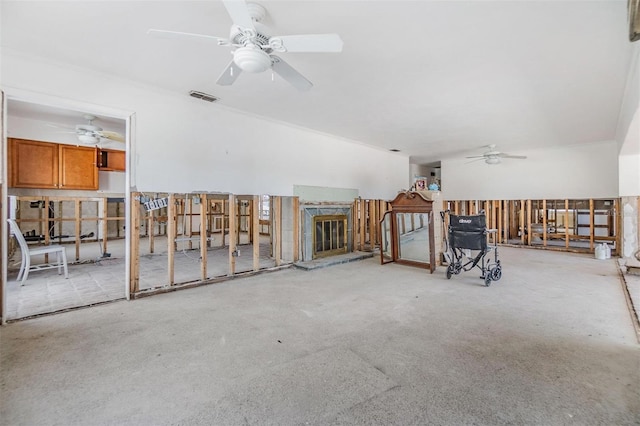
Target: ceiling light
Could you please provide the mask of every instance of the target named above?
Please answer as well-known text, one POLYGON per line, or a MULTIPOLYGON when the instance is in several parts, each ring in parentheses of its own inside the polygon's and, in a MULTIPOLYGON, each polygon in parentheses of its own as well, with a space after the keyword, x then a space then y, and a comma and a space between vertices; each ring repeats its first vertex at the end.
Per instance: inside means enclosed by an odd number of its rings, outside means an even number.
POLYGON ((264 72, 271 67, 271 58, 267 53, 256 47, 240 47, 234 53, 234 62, 244 71, 254 73, 264 72))
POLYGON ((488 164, 498 164, 501 162, 499 157, 489 157, 484 161, 488 164))
POLYGON ((80 141, 81 142, 85 144, 95 144, 99 143, 100 139, 97 137, 90 135, 79 135, 78 138, 80 141))

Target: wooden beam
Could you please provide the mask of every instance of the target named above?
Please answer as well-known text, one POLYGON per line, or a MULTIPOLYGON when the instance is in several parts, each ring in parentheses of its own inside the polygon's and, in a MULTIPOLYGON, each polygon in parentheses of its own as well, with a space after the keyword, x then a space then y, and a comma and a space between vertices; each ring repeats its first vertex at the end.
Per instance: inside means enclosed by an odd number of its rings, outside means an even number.
POLYGON ((149 241, 148 241, 150 253, 154 253, 155 247, 154 248, 155 242, 155 212, 156 211, 152 210, 148 212, 148 218, 147 233, 149 241))
POLYGON ((502 243, 503 231, 503 227, 502 206, 502 200, 497 200, 496 202, 495 200, 496 206, 497 226, 497 230, 496 234, 498 242, 498 243, 502 243))
MULTIPOLYGON (((41 221, 39 225, 43 228, 42 232, 39 232, 39 234, 44 234, 44 245, 50 245, 51 243, 50 238, 48 230, 48 214, 44 215, 44 212, 48 212, 49 204, 49 197, 44 196, 43 200, 44 204, 44 208, 39 210, 39 215, 41 215, 41 221)), ((44 262, 49 264, 49 255, 47 252, 44 256, 44 262)), ((60 208, 60 212, 62 216, 62 208, 60 208)), ((60 227, 62 227, 62 222, 60 222, 60 227)), ((62 232, 59 233, 62 234, 62 232)))
POLYGON ((228 201, 229 205, 228 209, 229 217, 229 236, 228 255, 229 263, 228 276, 231 276, 235 274, 236 258, 236 208, 237 205, 235 196, 233 194, 229 194, 228 201))
MULTIPOLYGON (((492 216, 493 216, 491 211, 489 201, 485 200, 483 204, 484 204, 483 211, 484 209, 486 222, 488 228, 492 228, 492 216)), ((494 238, 494 234, 486 234, 490 242, 492 238, 494 238)))
POLYGON ((542 199, 543 220, 543 246, 547 247, 547 215, 548 217, 547 210, 547 203, 545 198, 543 201, 542 199))
POLYGON ((510 201, 506 200, 505 199, 502 203, 503 207, 503 231, 502 242, 504 243, 508 243, 509 235, 509 207, 510 201))
POLYGON ((525 210, 525 202, 524 200, 520 200, 520 205, 519 203, 520 208, 519 213, 519 224, 520 234, 521 244, 525 245, 525 216, 524 218, 525 210))
POLYGON ((239 244, 240 246, 241 225, 243 209, 243 205, 242 200, 238 200, 236 196, 236 203, 234 207, 235 215, 236 213, 236 222, 235 220, 236 226, 236 248, 239 244))
POLYGON ((367 214, 366 207, 367 205, 366 200, 362 199, 358 201, 360 201, 360 218, 359 216, 360 224, 360 238, 359 249, 364 251, 366 236, 366 220, 367 214))
POLYGON ((590 233, 590 250, 594 250, 595 249, 594 244, 594 233, 595 231, 594 226, 595 222, 594 207, 594 201, 593 199, 589 199, 589 212, 590 216, 589 221, 590 233))
POLYGON ((139 292, 139 247, 140 225, 140 192, 132 192, 130 202, 131 208, 130 212, 131 236, 129 244, 130 256, 130 274, 129 291, 132 296, 138 292, 139 292))
POLYGON ((248 228, 247 231, 249 240, 249 244, 253 244, 254 240, 253 238, 254 236, 253 228, 254 224, 254 213, 255 207, 253 201, 254 203, 254 198, 252 197, 249 201, 248 211, 249 211, 248 215, 247 224, 248 228))
POLYGON ((382 200, 376 199, 374 202, 374 210, 373 231, 374 233, 373 246, 372 248, 379 246, 379 231, 378 226, 381 215, 382 207, 382 200))
POLYGON ((177 225, 176 204, 177 200, 174 194, 168 194, 167 223, 167 232, 168 274, 167 281, 170 286, 174 284, 175 278, 175 241, 177 233, 177 225))
MULTIPOLYGON (((351 221, 352 231, 351 235, 352 237, 352 243, 353 251, 358 251, 358 241, 359 243, 358 234, 359 225, 358 218, 358 199, 355 199, 352 205, 352 210, 351 208, 352 216, 352 223, 351 221)), ((303 244, 303 259, 305 255, 304 250, 305 249, 303 244)), ((303 226, 304 228, 304 217, 303 219, 303 226)), ((303 228, 303 233, 305 231, 303 228)))
POLYGON ((299 260, 299 255, 300 233, 300 204, 299 197, 295 196, 297 197, 293 197, 293 257, 293 261, 296 262, 299 260))
MULTIPOLYGON (((301 209, 299 213, 300 221, 300 239, 302 239, 302 236, 306 235, 305 214, 304 209, 301 209)), ((352 203, 352 207, 351 211, 352 215, 351 227, 352 225, 351 239, 349 242, 352 248, 354 247, 354 243, 353 238, 354 234, 353 229, 354 220, 353 219, 353 215, 355 203, 352 203)), ((305 244, 303 243, 300 251, 301 255, 301 259, 305 259, 307 255, 307 249, 305 244)))
POLYGON ((199 194, 200 204, 200 242, 201 264, 201 279, 206 281, 207 277, 207 267, 208 253, 207 249, 208 235, 207 228, 208 210, 208 206, 209 206, 206 194, 199 194))
POLYGON ((369 231, 368 229, 369 235, 369 246, 372 251, 375 247, 375 230, 376 226, 375 219, 376 215, 375 214, 375 200, 371 199, 368 203, 368 215, 369 231))
POLYGON ((532 233, 531 227, 532 219, 532 204, 531 199, 528 199, 527 202, 526 227, 527 225, 527 245, 531 245, 532 233))
POLYGON ((568 224, 569 218, 569 200, 565 198, 565 208, 564 215, 565 219, 564 223, 565 233, 565 248, 569 249, 569 241, 570 243, 569 234, 569 222, 568 224))
MULTIPOLYGON (((78 261, 80 260, 80 250, 81 220, 81 202, 79 199, 75 199, 75 260, 78 261)), ((48 231, 44 234, 48 236, 48 231)))
POLYGON ((260 231, 259 227, 260 211, 260 196, 255 195, 252 200, 251 217, 251 222, 253 250, 253 270, 258 271, 260 267, 260 231))
MULTIPOLYGON (((614 201, 614 211, 616 222, 615 233, 615 255, 622 256, 622 237, 623 229, 622 224, 623 218, 623 214, 621 206, 621 199, 617 197, 614 201)), ((637 222, 640 226, 640 214, 640 210, 638 210, 638 220, 637 222)), ((640 230, 639 228, 637 234, 638 238, 637 241, 640 241, 640 230)), ((638 197, 638 208, 640 208, 640 197, 638 197)))
POLYGON ((282 199, 279 195, 274 198, 274 225, 272 229, 274 229, 273 235, 274 239, 274 249, 275 265, 280 267, 282 260, 281 250, 282 248, 282 213, 282 199))
POLYGON ((103 218, 101 223, 102 225, 102 254, 107 253, 107 249, 108 221, 107 216, 108 218, 108 209, 107 198, 103 198, 101 203, 102 207, 102 216, 103 218))
POLYGON ((227 222, 225 217, 227 204, 228 200, 221 200, 221 237, 222 235, 221 242, 221 247, 224 247, 226 243, 225 242, 225 235, 227 227, 227 222))

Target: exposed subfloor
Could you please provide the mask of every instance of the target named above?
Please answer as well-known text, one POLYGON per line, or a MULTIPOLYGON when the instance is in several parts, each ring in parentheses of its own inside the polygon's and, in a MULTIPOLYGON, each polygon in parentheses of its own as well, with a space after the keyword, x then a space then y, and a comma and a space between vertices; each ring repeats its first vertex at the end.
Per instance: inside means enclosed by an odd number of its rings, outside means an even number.
POLYGON ((3 424, 19 425, 50 424, 81 425, 150 424, 159 425, 320 424, 324 425, 367 424, 523 424, 628 425, 640 423, 640 351, 614 260, 598 260, 586 255, 502 247, 503 279, 485 288, 476 270, 446 279, 443 267, 430 274, 423 269, 393 264, 380 265, 377 257, 310 271, 291 269, 130 301, 124 301, 13 323, 1 328, 0 415, 3 424))

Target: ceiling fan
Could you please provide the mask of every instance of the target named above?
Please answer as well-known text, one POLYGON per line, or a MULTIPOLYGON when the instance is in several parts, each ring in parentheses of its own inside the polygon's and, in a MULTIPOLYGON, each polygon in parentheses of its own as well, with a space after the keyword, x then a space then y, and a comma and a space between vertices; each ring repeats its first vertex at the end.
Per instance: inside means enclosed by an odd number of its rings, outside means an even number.
MULTIPOLYGON (((84 144, 91 145, 96 145, 106 140, 106 141, 125 142, 124 137, 120 133, 112 131, 106 131, 99 127, 93 124, 93 121, 97 119, 97 116, 86 114, 82 117, 87 120, 88 124, 79 124, 75 126, 74 130, 67 132, 77 134, 79 141, 84 144)), ((54 127, 60 127, 60 126, 49 124, 54 127)))
POLYGON ((222 0, 233 22, 228 39, 224 38, 208 35, 153 29, 148 29, 147 34, 154 36, 178 39, 207 40, 215 42, 221 46, 231 46, 236 49, 232 52, 234 58, 225 69, 216 82, 220 85, 232 85, 242 72, 259 73, 270 69, 300 91, 310 90, 313 84, 273 52, 308 52, 319 53, 342 52, 343 42, 338 34, 315 34, 303 35, 271 36, 269 29, 259 22, 266 16, 266 10, 262 5, 241 0, 222 0))
POLYGON ((485 164, 497 164, 501 163, 501 158, 518 159, 526 159, 526 156, 516 155, 511 155, 498 151, 495 144, 491 144, 486 146, 489 150, 481 155, 475 156, 471 156, 465 157, 469 159, 474 159, 473 162, 484 158, 485 164))

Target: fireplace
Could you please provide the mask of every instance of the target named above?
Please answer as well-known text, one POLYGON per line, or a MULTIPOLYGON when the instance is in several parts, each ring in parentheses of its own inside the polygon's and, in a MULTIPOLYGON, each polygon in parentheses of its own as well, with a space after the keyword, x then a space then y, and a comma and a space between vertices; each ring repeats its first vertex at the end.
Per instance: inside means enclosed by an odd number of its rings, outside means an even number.
POLYGON ((351 205, 331 204, 311 204, 301 205, 302 214, 301 233, 301 261, 309 261, 334 255, 352 252, 352 230, 351 205))
POLYGON ((318 215, 313 217, 313 259, 317 258, 346 253, 348 248, 347 241, 347 215, 318 215))

